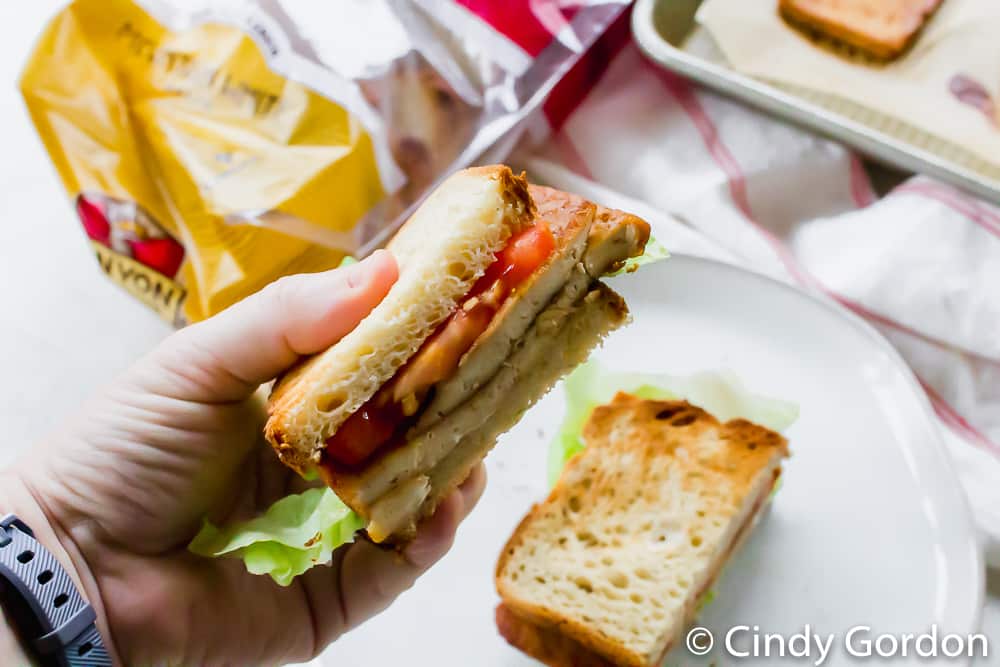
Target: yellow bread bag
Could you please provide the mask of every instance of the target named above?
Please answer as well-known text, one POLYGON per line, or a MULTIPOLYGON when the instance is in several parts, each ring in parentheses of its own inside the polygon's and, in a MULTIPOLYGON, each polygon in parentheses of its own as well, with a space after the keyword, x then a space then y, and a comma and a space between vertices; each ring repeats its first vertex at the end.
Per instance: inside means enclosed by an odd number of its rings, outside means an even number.
MULTIPOLYGON (((374 0, 316 3, 276 0, 240 2, 137 0, 76 0, 55 17, 40 37, 21 79, 21 89, 32 119, 70 197, 101 268, 107 275, 176 326, 208 317, 282 275, 333 268, 347 255, 364 255, 383 241, 413 204, 442 176, 509 138, 590 42, 529 32, 530 49, 517 42, 531 17, 529 3, 494 13, 503 4, 474 0, 430 3, 374 0)), ((591 40, 619 13, 570 7, 563 16, 570 28, 591 40)))

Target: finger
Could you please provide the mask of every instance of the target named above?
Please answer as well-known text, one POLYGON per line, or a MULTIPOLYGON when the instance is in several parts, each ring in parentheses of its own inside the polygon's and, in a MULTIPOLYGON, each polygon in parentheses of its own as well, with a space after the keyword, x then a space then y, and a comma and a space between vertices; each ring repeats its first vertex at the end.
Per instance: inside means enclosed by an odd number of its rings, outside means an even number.
POLYGON ((339 635, 384 610, 402 593, 409 589, 418 577, 445 554, 453 542, 457 527, 480 499, 485 485, 485 470, 481 463, 460 487, 440 503, 434 515, 419 527, 417 535, 402 554, 364 541, 357 542, 339 552, 333 569, 317 568, 305 574, 306 587, 317 615, 321 646, 332 641, 339 635))
POLYGON ((409 544, 404 552, 406 559, 418 568, 426 569, 442 558, 451 547, 458 526, 476 505, 484 490, 486 481, 485 467, 481 462, 472 472, 464 483, 450 496, 449 500, 456 498, 460 501, 456 506, 454 514, 443 511, 440 506, 435 514, 422 525, 413 541, 409 544))
MULTIPOLYGON (((386 609, 398 596, 410 588, 431 563, 425 562, 415 563, 404 554, 382 548, 368 542, 360 542, 345 555, 341 582, 345 605, 345 622, 349 629, 386 609)), ((433 517, 419 528, 420 535, 425 535, 429 529, 433 532, 436 543, 446 545, 442 553, 453 543, 455 530, 463 513, 461 493, 455 492, 440 503, 433 517)))
POLYGON ((484 469, 480 463, 465 484, 440 502, 433 516, 421 524, 414 539, 401 554, 383 549, 366 542, 360 543, 346 555, 343 564, 343 593, 351 624, 358 623, 382 611, 399 595, 410 588, 419 576, 446 554, 452 545, 458 526, 471 510, 481 496, 485 481, 484 469))
POLYGON ((316 353, 330 346, 352 330, 385 296, 399 275, 393 256, 386 251, 377 251, 362 262, 345 268, 319 273, 285 277, 211 318, 182 330, 167 340, 156 357, 158 362, 183 377, 186 399, 218 402, 240 400, 250 395, 259 385, 272 379, 288 368, 302 356, 316 353))

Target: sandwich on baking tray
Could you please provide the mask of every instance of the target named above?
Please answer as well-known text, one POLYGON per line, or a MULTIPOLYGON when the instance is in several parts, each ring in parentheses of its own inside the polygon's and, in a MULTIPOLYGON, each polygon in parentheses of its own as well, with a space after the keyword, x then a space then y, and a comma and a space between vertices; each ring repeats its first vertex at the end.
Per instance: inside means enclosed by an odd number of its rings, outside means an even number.
POLYGON ((643 220, 550 188, 532 186, 503 165, 465 169, 449 177, 434 191, 388 244, 400 267, 399 279, 382 302, 354 330, 329 349, 301 363, 277 382, 270 399, 266 436, 283 462, 302 473, 316 468, 325 482, 360 518, 374 542, 403 543, 414 535, 415 528, 491 449, 499 436, 564 374, 583 361, 604 336, 627 321, 628 312, 621 298, 597 280, 643 252, 650 230, 643 220))
POLYGON ((501 553, 494 577, 501 602, 496 611, 497 627, 508 642, 551 667, 658 666, 691 621, 728 560, 749 533, 778 480, 788 444, 780 434, 741 418, 721 422, 707 412, 684 401, 643 399, 619 392, 610 403, 595 407, 582 431, 583 450, 570 459, 549 496, 521 521, 501 553))
POLYGON ((779 12, 785 20, 811 34, 830 38, 876 60, 887 61, 897 58, 909 48, 925 25, 932 17, 944 0, 779 0, 779 12))

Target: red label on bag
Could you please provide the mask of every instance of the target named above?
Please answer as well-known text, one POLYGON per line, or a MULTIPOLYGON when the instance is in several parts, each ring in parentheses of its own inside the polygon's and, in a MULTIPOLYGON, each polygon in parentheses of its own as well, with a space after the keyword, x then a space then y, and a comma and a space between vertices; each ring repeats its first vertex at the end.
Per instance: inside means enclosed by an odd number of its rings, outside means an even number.
POLYGON ((95 252, 101 268, 108 276, 172 324, 180 323, 179 311, 187 292, 175 279, 186 255, 183 246, 168 234, 150 213, 132 201, 113 198, 99 193, 81 194, 76 199, 77 214, 95 252))
POLYGON ((457 0, 458 4, 462 5, 481 18, 532 56, 536 56, 553 41, 553 37, 569 25, 569 20, 576 11, 576 6, 560 6, 577 4, 570 2, 557 2, 557 0, 507 0, 503 3, 492 0, 457 0))

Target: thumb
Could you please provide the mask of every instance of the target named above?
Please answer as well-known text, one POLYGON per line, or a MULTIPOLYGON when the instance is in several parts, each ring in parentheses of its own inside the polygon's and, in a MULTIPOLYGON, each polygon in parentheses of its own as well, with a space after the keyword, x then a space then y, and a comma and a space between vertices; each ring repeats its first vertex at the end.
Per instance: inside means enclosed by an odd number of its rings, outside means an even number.
POLYGON ((175 379, 171 393, 192 401, 205 402, 239 401, 251 395, 259 385, 274 378, 292 365, 302 356, 321 352, 351 331, 382 300, 398 277, 396 261, 388 251, 379 250, 358 264, 321 273, 296 275, 282 278, 207 320, 190 326, 172 335, 154 353, 153 357, 175 379), (178 393, 177 380, 184 384, 178 393))

